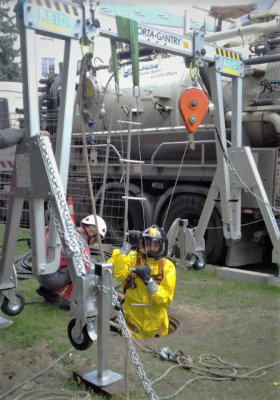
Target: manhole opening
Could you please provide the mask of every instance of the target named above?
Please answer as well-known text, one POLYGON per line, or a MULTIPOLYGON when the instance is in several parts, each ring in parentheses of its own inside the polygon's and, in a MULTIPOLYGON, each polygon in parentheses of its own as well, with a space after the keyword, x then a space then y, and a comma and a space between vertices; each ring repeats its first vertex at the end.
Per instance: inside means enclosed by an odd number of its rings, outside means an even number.
POLYGON ((173 333, 178 329, 179 329, 180 325, 180 321, 176 318, 174 316, 168 315, 169 321, 169 328, 168 335, 172 334, 173 333))

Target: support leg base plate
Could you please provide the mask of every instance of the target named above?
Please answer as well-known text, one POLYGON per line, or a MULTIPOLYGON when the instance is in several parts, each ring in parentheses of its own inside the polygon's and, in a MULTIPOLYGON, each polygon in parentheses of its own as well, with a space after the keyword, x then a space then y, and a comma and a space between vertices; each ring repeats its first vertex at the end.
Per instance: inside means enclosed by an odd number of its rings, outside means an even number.
POLYGON ((87 367, 74 371, 73 374, 74 379, 80 383, 84 388, 89 387, 95 392, 104 396, 108 398, 113 398, 125 392, 125 383, 123 378, 105 386, 100 386, 94 383, 94 379, 90 378, 95 375, 95 371, 97 371, 97 367, 93 365, 87 367))

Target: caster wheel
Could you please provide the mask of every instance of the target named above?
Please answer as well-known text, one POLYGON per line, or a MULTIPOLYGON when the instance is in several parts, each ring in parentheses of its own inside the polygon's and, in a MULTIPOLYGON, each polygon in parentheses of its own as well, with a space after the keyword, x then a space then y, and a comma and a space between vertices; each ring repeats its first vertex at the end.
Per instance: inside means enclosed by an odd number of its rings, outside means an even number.
POLYGON ((4 298, 1 307, 2 312, 7 315, 11 316, 15 316, 19 314, 23 309, 25 304, 25 300, 23 295, 21 293, 17 292, 15 292, 16 300, 16 305, 13 305, 7 298, 3 296, 4 298))
POLYGON ((74 319, 72 320, 71 320, 68 326, 68 337, 70 341, 74 348, 80 351, 82 351, 86 350, 92 346, 93 341, 90 337, 87 329, 87 325, 84 326, 79 338, 73 336, 73 329, 75 325, 76 320, 74 319))
POLYGON ((206 258, 204 253, 202 253, 202 260, 200 260, 197 256, 195 262, 193 265, 193 269, 196 270, 200 270, 205 268, 206 262, 206 258))

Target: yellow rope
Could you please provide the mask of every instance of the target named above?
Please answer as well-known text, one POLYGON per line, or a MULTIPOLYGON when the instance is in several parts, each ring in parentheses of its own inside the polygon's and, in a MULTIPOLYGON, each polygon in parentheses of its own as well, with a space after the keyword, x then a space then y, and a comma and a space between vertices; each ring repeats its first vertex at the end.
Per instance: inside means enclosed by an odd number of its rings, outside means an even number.
POLYGON ((84 55, 84 36, 82 36, 81 41, 81 53, 84 58, 85 53, 84 55))
POLYGON ((196 77, 199 76, 200 69, 198 68, 200 67, 196 67, 196 73, 194 76, 193 71, 193 61, 191 61, 190 64, 190 69, 189 67, 190 73, 190 74, 192 81, 195 81, 196 77))

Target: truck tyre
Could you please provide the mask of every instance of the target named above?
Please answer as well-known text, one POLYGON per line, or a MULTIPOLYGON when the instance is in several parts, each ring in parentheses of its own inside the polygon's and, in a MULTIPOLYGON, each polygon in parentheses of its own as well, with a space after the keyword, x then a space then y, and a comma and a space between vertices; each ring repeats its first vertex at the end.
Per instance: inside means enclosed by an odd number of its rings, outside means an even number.
POLYGON ((199 259, 197 256, 196 259, 193 265, 192 266, 194 270, 200 270, 205 268, 206 262, 206 258, 204 253, 202 253, 202 260, 199 260, 199 259))
MULTIPOLYGON (((180 195, 172 201, 166 220, 164 228, 166 233, 167 233, 174 220, 177 218, 188 219, 190 228, 196 227, 203 209, 206 198, 204 196, 191 194, 189 195, 180 195)), ((226 249, 222 226, 221 218, 216 208, 214 208, 209 222, 208 227, 218 227, 221 229, 212 229, 206 230, 205 239, 205 253, 207 264, 224 265, 226 249)), ((163 215, 163 220, 168 209, 166 208, 163 215)))

